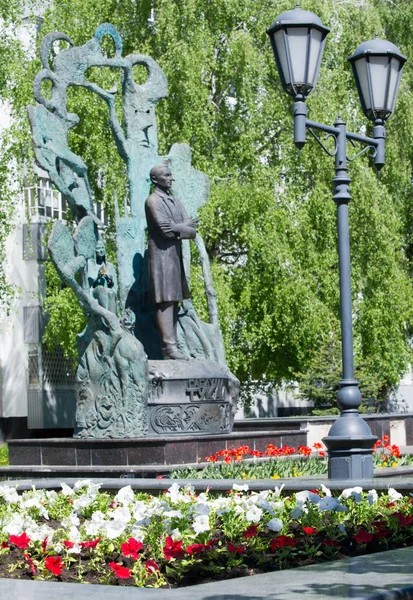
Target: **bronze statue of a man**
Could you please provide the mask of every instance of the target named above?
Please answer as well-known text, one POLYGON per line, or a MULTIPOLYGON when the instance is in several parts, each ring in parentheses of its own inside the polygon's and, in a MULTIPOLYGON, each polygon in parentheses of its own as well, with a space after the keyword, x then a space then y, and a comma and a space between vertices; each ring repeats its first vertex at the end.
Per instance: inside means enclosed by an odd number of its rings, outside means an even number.
POLYGON ((157 165, 150 170, 150 178, 155 188, 145 203, 145 209, 148 232, 148 248, 149 280, 153 300, 156 305, 156 320, 161 337, 163 358, 168 359, 183 359, 187 358, 177 348, 177 318, 179 302, 190 297, 189 287, 185 277, 182 256, 181 239, 195 239, 197 219, 189 217, 182 203, 170 194, 173 178, 169 167, 162 165, 157 165))

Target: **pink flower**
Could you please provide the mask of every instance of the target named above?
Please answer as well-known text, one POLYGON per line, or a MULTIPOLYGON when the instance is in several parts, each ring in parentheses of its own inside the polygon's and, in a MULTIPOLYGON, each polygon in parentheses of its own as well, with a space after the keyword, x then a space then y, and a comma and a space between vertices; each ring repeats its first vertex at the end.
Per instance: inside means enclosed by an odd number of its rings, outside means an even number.
POLYGON ((127 579, 131 577, 131 572, 129 568, 125 567, 118 563, 112 562, 108 565, 118 578, 123 579, 127 579))
POLYGON ((30 541, 30 539, 25 532, 18 536, 14 535, 10 535, 9 541, 17 547, 22 549, 26 549, 29 545, 30 541))
POLYGON ((54 575, 59 576, 65 566, 59 556, 50 556, 45 559, 45 568, 53 573, 54 575))
POLYGON ((47 548, 47 545, 48 537, 45 537, 41 544, 43 553, 45 553, 47 548))
POLYGON ((171 536, 167 536, 163 550, 163 554, 168 561, 174 558, 183 558, 185 554, 185 551, 182 546, 182 540, 174 541, 171 536))
POLYGON ((70 549, 74 547, 74 542, 68 540, 64 540, 63 543, 65 547, 70 549))
POLYGON ((123 555, 127 557, 129 556, 135 560, 139 557, 139 553, 143 546, 142 542, 138 541, 134 538, 130 538, 129 540, 121 545, 121 550, 123 555))

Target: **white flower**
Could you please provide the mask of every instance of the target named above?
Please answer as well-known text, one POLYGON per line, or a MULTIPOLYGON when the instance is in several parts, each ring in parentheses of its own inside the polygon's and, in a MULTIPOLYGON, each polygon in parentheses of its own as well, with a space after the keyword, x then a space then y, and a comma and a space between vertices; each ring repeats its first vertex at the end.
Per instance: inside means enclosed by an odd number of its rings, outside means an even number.
POLYGON ((171 532, 171 536, 173 540, 174 541, 178 541, 182 539, 182 535, 180 531, 176 528, 171 532))
POLYGON ((307 490, 303 490, 305 491, 298 492, 296 495, 296 499, 297 505, 303 505, 308 501, 315 504, 318 504, 320 500, 320 496, 318 494, 314 494, 314 493, 307 490))
POLYGON ((88 487, 91 482, 89 481, 91 480, 78 480, 74 485, 73 490, 76 491, 85 487, 88 487))
POLYGON ((378 498, 378 494, 376 490, 374 489, 370 490, 369 489, 367 499, 370 505, 371 505, 377 502, 378 498))
POLYGON ((73 503, 73 510, 81 512, 81 508, 82 509, 88 506, 92 503, 93 503, 94 499, 93 497, 88 495, 89 494, 85 494, 75 499, 73 503))
POLYGON ((355 486, 357 487, 345 489, 339 497, 339 500, 343 499, 347 499, 351 497, 355 500, 354 501, 358 503, 361 502, 362 498, 361 493, 362 495, 363 488, 359 486, 355 486))
POLYGON ((75 543, 79 543, 81 540, 81 536, 79 531, 77 527, 76 526, 72 526, 69 531, 68 536, 68 540, 73 542, 75 543))
POLYGON ((141 542, 144 542, 146 534, 146 531, 142 528, 138 526, 136 527, 131 528, 131 537, 132 537, 141 542))
POLYGON ((389 488, 388 492, 391 502, 394 502, 402 498, 403 496, 394 489, 393 488, 389 488))
POLYGON ((247 512, 245 516, 246 520, 250 522, 255 522, 255 523, 259 522, 263 512, 260 508, 254 505, 252 505, 247 512))
POLYGON ((249 489, 249 488, 248 484, 244 484, 240 485, 235 483, 233 485, 233 490, 238 491, 248 491, 249 489))
POLYGON ((48 502, 50 506, 53 506, 55 503, 58 497, 58 495, 56 491, 52 490, 50 491, 46 491, 46 497, 48 502))
POLYGON ((172 518, 183 518, 183 514, 182 513, 180 510, 169 510, 171 511, 166 511, 164 514, 165 517, 172 518))
POLYGON ((80 520, 76 513, 71 513, 70 515, 62 520, 62 526, 66 528, 70 528, 72 526, 79 526, 80 524, 80 520))
POLYGON ((65 496, 69 496, 74 494, 74 493, 73 489, 69 487, 66 483, 61 483, 62 490, 62 494, 65 496))
POLYGON ((340 503, 337 499, 330 496, 324 496, 326 497, 320 499, 318 506, 321 512, 322 511, 335 510, 340 503))
POLYGON ((207 503, 198 501, 196 505, 195 506, 195 512, 198 514, 208 515, 210 511, 210 507, 207 503))
POLYGON ((280 496, 285 484, 282 484, 280 487, 276 486, 275 485, 274 492, 276 496, 280 496))
POLYGON ((132 511, 133 515, 137 522, 142 522, 145 520, 146 514, 146 508, 147 506, 145 502, 141 501, 137 501, 133 504, 132 511))
POLYGON ((4 496, 3 497, 8 504, 13 504, 17 503, 20 504, 22 500, 21 495, 20 497, 16 489, 8 486, 0 486, 0 496, 4 496))
POLYGON ((332 497, 330 496, 332 495, 330 490, 323 484, 321 484, 321 488, 325 495, 326 496, 332 497))
POLYGON ((281 531, 283 527, 283 523, 281 519, 276 518, 272 518, 267 524, 267 527, 272 531, 277 532, 281 531))
MULTIPOLYGON (((237 505, 234 510, 234 513, 238 515, 244 515, 245 511, 243 507, 239 505, 237 505)), ((221 515, 224 512, 229 512, 227 511, 221 511, 221 515)))
POLYGON ((3 528, 5 532, 11 535, 21 535, 24 530, 25 520, 24 516, 18 513, 12 513, 9 521, 3 528))
POLYGON ((116 510, 108 512, 108 516, 114 520, 126 524, 130 522, 131 518, 131 514, 129 508, 126 506, 121 506, 123 507, 118 507, 116 510))
POLYGON ((115 495, 114 501, 120 504, 124 505, 128 505, 132 503, 134 499, 134 493, 130 485, 129 485, 120 489, 116 496, 115 495))
POLYGON ((208 515, 200 515, 195 518, 195 519, 192 525, 193 529, 194 529, 195 533, 202 533, 209 530, 210 528, 208 515))
POLYGON ((124 531, 126 529, 127 523, 120 521, 110 521, 105 523, 105 528, 107 537, 110 539, 114 539, 120 536, 124 531))
POLYGON ((85 523, 85 529, 86 533, 90 536, 97 536, 98 532, 105 528, 105 524, 106 522, 104 514, 100 511, 97 511, 92 514, 91 520, 89 523, 85 523))
POLYGON ((300 519, 303 514, 303 509, 298 506, 291 511, 291 518, 294 519, 300 519))

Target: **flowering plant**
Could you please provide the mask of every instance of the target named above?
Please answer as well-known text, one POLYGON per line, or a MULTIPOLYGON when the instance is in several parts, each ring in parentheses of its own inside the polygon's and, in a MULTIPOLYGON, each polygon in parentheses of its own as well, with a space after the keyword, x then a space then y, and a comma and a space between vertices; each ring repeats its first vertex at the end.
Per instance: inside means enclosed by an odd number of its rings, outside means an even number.
MULTIPOLYGON (((201 469, 192 467, 174 470, 170 473, 172 478, 183 479, 225 479, 229 478, 240 479, 276 479, 288 477, 298 477, 307 475, 326 474, 328 470, 328 464, 326 456, 326 449, 321 442, 316 442, 312 446, 300 445, 296 448, 286 445, 279 447, 269 443, 263 452, 251 449, 246 445, 230 449, 220 450, 204 459, 211 465, 201 469)), ((389 437, 384 435, 382 440, 378 440, 373 449, 373 458, 375 467, 395 467, 413 464, 413 456, 407 455, 401 457, 400 449, 396 444, 390 445, 389 437)))
POLYGON ((269 489, 258 492, 249 491, 247 484, 235 484, 224 496, 207 492, 196 494, 192 487, 182 489, 176 482, 161 496, 136 493, 127 485, 114 496, 99 490, 100 485, 89 481, 79 481, 72 488, 63 483, 61 492, 33 489, 19 494, 16 489, 7 485, 0 486, 0 575, 8 577, 20 577, 53 580, 159 587, 202 581, 202 577, 217 578, 234 570, 262 571, 299 565, 304 559, 306 563, 386 549, 413 543, 413 502, 410 496, 404 497, 392 488, 381 496, 374 490, 364 491, 358 487, 347 489, 335 497, 326 486, 283 497, 281 488, 269 489))

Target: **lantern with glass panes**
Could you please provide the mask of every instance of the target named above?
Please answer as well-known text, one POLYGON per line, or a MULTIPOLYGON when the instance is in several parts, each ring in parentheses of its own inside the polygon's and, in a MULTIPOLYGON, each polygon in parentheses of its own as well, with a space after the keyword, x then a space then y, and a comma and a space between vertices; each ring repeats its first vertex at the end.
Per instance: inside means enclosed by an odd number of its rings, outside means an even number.
POLYGON ((332 126, 308 120, 305 100, 314 89, 316 85, 329 28, 325 26, 317 15, 301 9, 298 2, 294 9, 281 14, 267 30, 270 39, 282 85, 285 91, 294 98, 293 112, 294 118, 294 143, 301 151, 307 140, 307 131, 317 141, 324 151, 335 159, 335 175, 333 179, 333 199, 337 207, 338 249, 340 289, 340 317, 341 321, 343 376, 339 384, 337 401, 342 413, 333 425, 324 441, 328 449, 329 463, 329 477, 333 479, 365 480, 373 477, 372 447, 377 439, 359 413, 361 398, 358 382, 354 379, 354 366, 352 320, 352 304, 350 278, 350 259, 348 205, 351 200, 347 162, 370 150, 378 173, 385 163, 385 121, 393 114, 398 93, 402 69, 406 59, 394 44, 377 38, 361 44, 350 58, 363 110, 367 118, 374 122, 372 137, 349 132, 340 115, 332 126), (363 148, 349 160, 347 156, 347 142, 363 144, 363 148), (334 150, 329 150, 315 131, 324 133, 335 140, 334 150))

